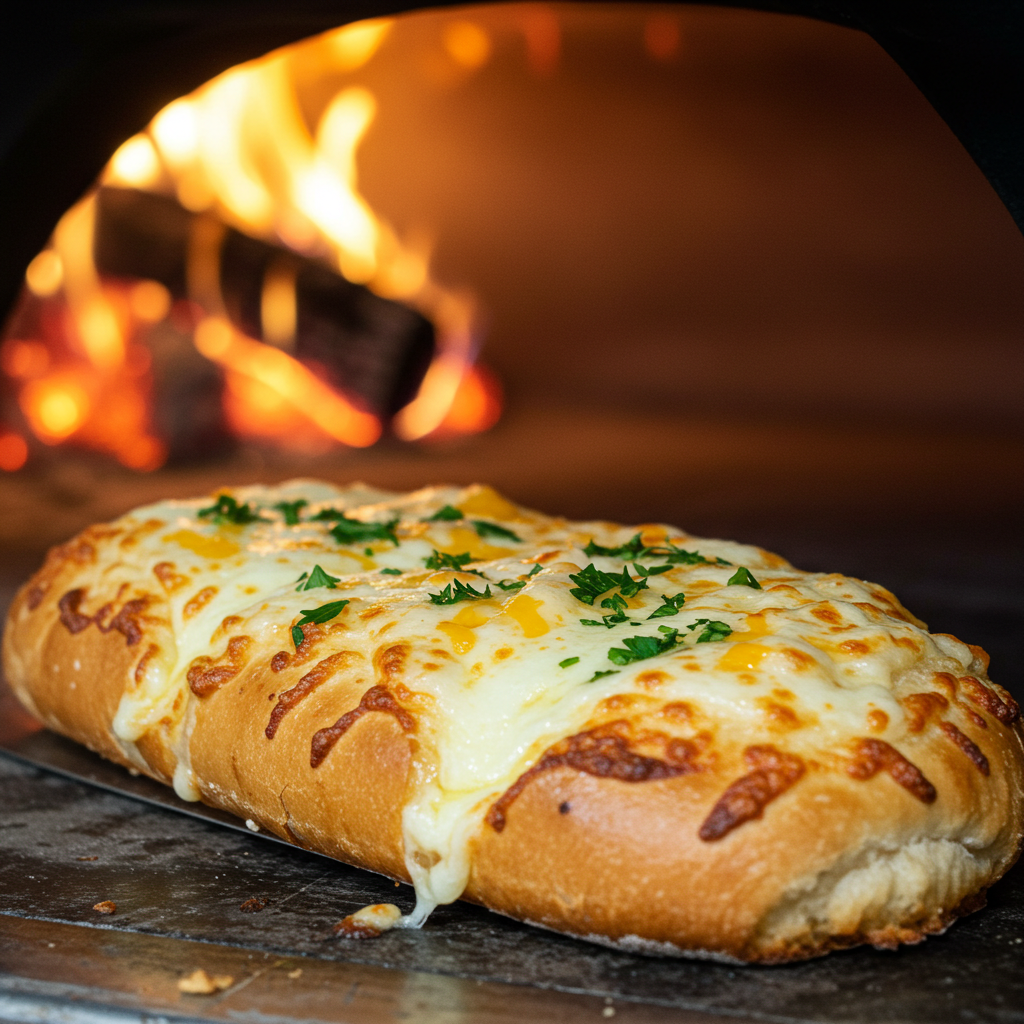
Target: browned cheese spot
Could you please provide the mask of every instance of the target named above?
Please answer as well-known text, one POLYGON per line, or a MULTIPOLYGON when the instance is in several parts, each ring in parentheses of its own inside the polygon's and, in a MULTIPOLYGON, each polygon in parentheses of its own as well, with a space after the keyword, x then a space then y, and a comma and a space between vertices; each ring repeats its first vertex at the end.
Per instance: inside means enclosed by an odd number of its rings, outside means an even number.
POLYGON ((660 715, 670 721, 685 724, 692 724, 696 716, 695 710, 691 703, 681 701, 667 703, 660 709, 660 715))
POLYGON ((987 729, 988 725, 986 720, 982 716, 972 709, 968 708, 963 708, 964 712, 973 724, 983 729, 987 729))
POLYGON ((184 619, 189 619, 193 617, 203 609, 213 598, 218 592, 218 588, 214 586, 208 586, 201 589, 186 602, 183 608, 182 614, 184 619))
POLYGON ((772 593, 776 593, 802 601, 804 600, 802 595, 799 590, 788 584, 778 584, 768 588, 768 592, 772 593))
POLYGON ((271 713, 265 733, 268 740, 272 740, 284 716, 307 696, 333 675, 361 657, 357 652, 345 650, 334 654, 317 663, 312 670, 303 676, 295 686, 282 693, 271 713))
POLYGON ((921 732, 931 716, 943 713, 949 706, 949 701, 940 694, 932 692, 922 692, 910 694, 899 699, 899 703, 903 706, 907 716, 907 728, 914 733, 921 732))
POLYGON ((867 720, 869 728, 876 732, 883 732, 888 727, 889 721, 889 717, 887 713, 880 709, 874 709, 867 713, 867 720))
POLYGON ((422 662, 422 668, 427 671, 436 671, 440 670, 441 666, 436 663, 432 662, 422 662))
POLYGON ((801 728, 803 724, 800 718, 790 707, 762 698, 759 703, 763 709, 769 726, 776 730, 784 731, 801 728))
POLYGON ((349 915, 333 926, 332 930, 335 935, 342 938, 359 940, 377 938, 382 934, 380 930, 368 924, 356 921, 353 915, 349 915))
POLYGON ((838 644, 838 649, 844 653, 851 655, 864 655, 870 653, 871 647, 868 643, 858 640, 848 640, 838 644))
POLYGON ((733 782, 720 797, 700 827, 698 835, 701 840, 708 842, 720 839, 737 827, 750 820, 759 819, 768 805, 800 779, 806 770, 803 760, 795 755, 779 751, 768 744, 747 747, 743 757, 752 771, 733 782))
POLYGON ((842 615, 828 602, 822 602, 818 607, 811 609, 811 614, 820 620, 834 625, 838 625, 843 623, 842 615))
POLYGON ((392 714, 405 732, 415 731, 415 720, 396 700, 387 687, 377 684, 365 692, 357 707, 348 712, 336 721, 333 725, 320 730, 313 735, 311 744, 310 765, 314 770, 322 763, 338 740, 364 715, 371 712, 382 712, 392 714))
POLYGON ((882 740, 871 738, 862 738, 857 741, 853 759, 847 766, 846 771, 853 778, 863 781, 870 779, 880 771, 884 770, 895 781, 923 803, 929 804, 935 801, 937 794, 935 789, 918 768, 889 744, 882 740))
POLYGON ((376 617, 386 612, 388 608, 382 604, 373 605, 358 614, 362 620, 367 621, 376 617))
POLYGON ((75 588, 64 594, 58 601, 59 617, 60 621, 71 634, 77 634, 90 626, 94 621, 92 616, 81 613, 79 609, 86 592, 84 588, 75 588))
POLYGON ((238 615, 229 615, 224 618, 218 627, 218 631, 224 633, 228 633, 244 621, 243 617, 238 615))
POLYGON ((618 721, 570 736, 551 746, 534 765, 521 775, 516 781, 491 807, 484 820, 499 833, 504 829, 509 807, 536 776, 559 767, 565 767, 597 777, 633 783, 659 780, 692 773, 700 770, 695 761, 697 746, 689 740, 675 739, 666 745, 664 760, 639 754, 630 749, 628 722, 618 721))
POLYGON ((920 653, 921 647, 920 643, 915 639, 908 637, 895 637, 893 640, 894 645, 906 648, 915 653, 920 653))
POLYGON ((199 656, 192 661, 187 672, 187 680, 192 691, 198 697, 207 697, 235 677, 244 666, 253 643, 252 637, 244 636, 237 636, 230 639, 223 655, 216 660, 207 656, 199 656))
POLYGON ((176 572, 176 567, 173 562, 158 562, 153 568, 153 572, 166 592, 170 593, 189 583, 189 577, 176 572))
POLYGON ((403 673, 410 651, 409 645, 402 643, 389 646, 378 648, 373 657, 374 667, 379 678, 386 684, 395 680, 403 673))
POLYGON ((286 651, 279 651, 271 658, 270 667, 274 673, 278 673, 288 666, 291 661, 291 655, 286 651))
POLYGON ((1005 726, 1011 726, 1020 718, 1020 709, 1018 704, 1006 691, 1001 688, 996 692, 995 684, 984 685, 972 676, 959 677, 959 682, 970 700, 990 713, 1005 726))
POLYGON ((651 690, 656 689, 668 681, 670 677, 664 672, 657 670, 648 670, 640 673, 636 678, 636 684, 646 689, 651 690))
POLYGON ((158 655, 160 648, 155 644, 150 643, 136 666, 134 672, 134 678, 136 685, 141 684, 143 680, 149 664, 152 659, 158 655))
POLYGON ((501 661, 510 657, 515 653, 514 648, 505 646, 494 651, 493 657, 495 661, 501 661))
POLYGON ((941 672, 933 673, 933 682, 940 688, 944 690, 948 699, 954 700, 956 697, 958 686, 956 678, 951 673, 941 672))
MULTIPOLYGON (((127 601, 116 615, 106 624, 103 620, 110 612, 115 602, 109 602, 101 607, 94 615, 90 616, 80 612, 80 606, 86 594, 85 588, 75 588, 62 596, 58 603, 60 621, 70 633, 77 634, 93 623, 103 634, 117 629, 125 638, 128 646, 134 646, 142 639, 143 631, 139 620, 150 599, 146 597, 137 598, 127 601)), ((118 599, 125 588, 124 584, 120 589, 118 599)))
POLYGON ((976 744, 953 724, 943 720, 939 726, 943 733, 967 756, 983 775, 987 776, 991 773, 988 759, 976 744))
POLYGON ((324 639, 327 634, 323 625, 315 623, 308 623, 298 627, 303 633, 303 639, 292 657, 291 664, 301 665, 311 660, 315 654, 315 650, 320 641, 324 639))

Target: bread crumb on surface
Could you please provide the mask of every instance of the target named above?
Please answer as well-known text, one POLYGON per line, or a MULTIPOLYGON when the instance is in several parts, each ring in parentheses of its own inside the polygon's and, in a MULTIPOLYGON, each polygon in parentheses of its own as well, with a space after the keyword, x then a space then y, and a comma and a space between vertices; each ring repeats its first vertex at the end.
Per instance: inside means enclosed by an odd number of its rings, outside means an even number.
POLYGON ((269 905, 270 901, 267 897, 257 896, 245 900, 240 905, 239 909, 245 913, 256 913, 261 911, 269 905))
POLYGON ((246 819, 245 824, 248 829, 254 832, 260 832, 260 827, 252 818, 246 819))
POLYGON ((288 972, 287 977, 294 980, 300 978, 303 972, 302 968, 296 968, 288 972))
POLYGON ((92 909, 102 914, 109 915, 114 914, 117 908, 115 903, 109 900, 105 900, 94 905, 92 909))
POLYGON ((401 912, 398 907, 392 904, 376 904, 365 907, 346 917, 333 927, 334 934, 344 938, 356 939, 377 938, 382 932, 392 929, 401 919, 401 912))
POLYGON ((95 861, 99 859, 97 855, 91 855, 87 856, 80 856, 76 858, 77 861, 86 862, 95 861))
POLYGON ((229 975, 211 975, 201 968, 179 979, 177 985, 178 990, 185 994, 191 994, 210 995, 228 988, 233 984, 234 978, 229 975))

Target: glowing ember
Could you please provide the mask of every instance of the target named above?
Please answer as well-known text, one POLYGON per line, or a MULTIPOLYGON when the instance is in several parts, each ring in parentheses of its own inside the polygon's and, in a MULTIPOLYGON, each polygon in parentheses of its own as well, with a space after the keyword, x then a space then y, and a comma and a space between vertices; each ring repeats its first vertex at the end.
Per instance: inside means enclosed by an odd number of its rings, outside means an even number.
MULTIPOLYGON (((162 464, 169 452, 156 423, 153 356, 170 337, 191 336, 196 352, 221 369, 223 420, 235 435, 310 453, 337 444, 361 447, 375 443, 386 425, 296 347, 300 323, 295 259, 329 262, 344 279, 420 312, 435 328, 437 348, 417 393, 393 419, 393 430, 404 440, 469 433, 492 426, 500 413, 501 391, 493 377, 472 367, 478 340, 476 305, 470 293, 445 287, 433 278, 425 245, 403 239, 373 211, 358 189, 356 152, 377 114, 376 96, 361 85, 342 82, 331 99, 312 101, 303 93, 316 67, 321 81, 352 72, 370 61, 392 31, 389 19, 353 24, 230 70, 160 111, 145 130, 121 144, 100 177, 101 186, 172 198, 194 217, 186 248, 186 300, 158 280, 113 278, 97 271, 98 192, 90 193, 60 219, 49 246, 28 266, 24 299, 0 351, 3 371, 18 387, 17 402, 28 428, 47 446, 68 441, 113 455, 126 466, 149 470, 162 464), (259 293, 257 338, 246 335, 228 313, 221 277, 220 251, 228 228, 279 247, 284 256, 267 264, 259 293)), ((467 75, 489 62, 492 44, 488 33, 475 22, 453 19, 444 32, 443 47, 467 75)), ((531 68, 548 75, 558 63, 559 25, 549 7, 523 9, 531 68)), ((0 469, 18 469, 29 456, 22 434, 0 427, 0 469)))

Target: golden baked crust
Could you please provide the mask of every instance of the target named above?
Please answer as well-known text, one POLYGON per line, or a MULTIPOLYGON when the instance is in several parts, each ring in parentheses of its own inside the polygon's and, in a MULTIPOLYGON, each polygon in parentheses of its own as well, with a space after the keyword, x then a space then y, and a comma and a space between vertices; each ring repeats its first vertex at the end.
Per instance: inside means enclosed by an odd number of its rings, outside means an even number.
POLYGON ((205 802, 243 816, 299 845, 416 884, 420 911, 460 895, 516 918, 620 948, 741 961, 781 962, 864 942, 886 947, 917 940, 982 904, 984 891, 1019 854, 1024 816, 1024 744, 1017 706, 988 676, 985 652, 926 630, 883 588, 835 575, 806 574, 760 549, 690 537, 669 527, 564 522, 513 505, 486 488, 433 488, 405 496, 298 481, 278 489, 247 488, 201 515, 209 501, 163 503, 86 532, 55 550, 15 599, 3 637, 4 670, 20 700, 50 727, 205 802), (328 616, 293 631, 304 608, 328 616))

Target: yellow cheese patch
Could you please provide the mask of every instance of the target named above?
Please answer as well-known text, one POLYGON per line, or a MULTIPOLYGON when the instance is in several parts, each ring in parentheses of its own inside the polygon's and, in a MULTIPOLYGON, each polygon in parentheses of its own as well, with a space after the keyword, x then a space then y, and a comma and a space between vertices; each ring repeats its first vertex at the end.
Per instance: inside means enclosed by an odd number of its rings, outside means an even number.
POLYGON ((755 671, 759 669, 764 659, 770 656, 774 653, 772 649, 753 643, 739 643, 729 649, 726 653, 718 662, 718 669, 726 671, 755 671))
POLYGON ((483 485, 471 489, 469 496, 460 501, 458 507, 466 516, 479 515, 501 520, 519 521, 523 519, 520 509, 499 494, 489 486, 483 485))
POLYGON ((537 611, 542 602, 526 594, 519 594, 504 607, 504 612, 515 620, 522 627, 525 638, 534 638, 546 634, 550 629, 550 625, 537 611))
POLYGON ((223 537, 208 537, 191 530, 184 529, 168 535, 163 538, 165 542, 174 543, 202 557, 210 559, 231 557, 241 552, 241 546, 235 542, 223 537))
POLYGON ((456 555, 468 552, 474 561, 490 560, 509 556, 516 553, 514 549, 492 545, 481 539, 472 528, 457 526, 450 529, 450 538, 447 544, 439 546, 439 550, 447 554, 456 555))
POLYGON ((453 648, 457 654, 465 654, 472 650, 476 643, 476 636, 470 627, 458 623, 454 621, 444 621, 437 625, 438 630, 448 635, 451 640, 453 648))

